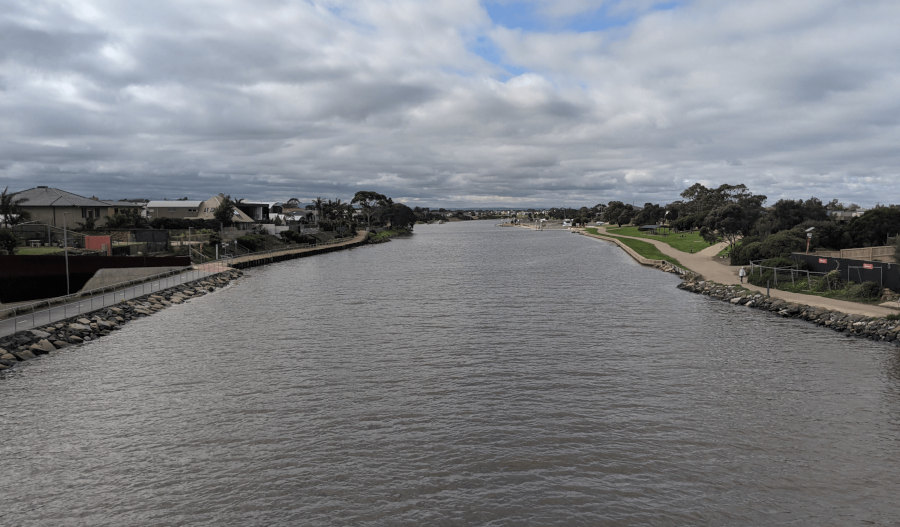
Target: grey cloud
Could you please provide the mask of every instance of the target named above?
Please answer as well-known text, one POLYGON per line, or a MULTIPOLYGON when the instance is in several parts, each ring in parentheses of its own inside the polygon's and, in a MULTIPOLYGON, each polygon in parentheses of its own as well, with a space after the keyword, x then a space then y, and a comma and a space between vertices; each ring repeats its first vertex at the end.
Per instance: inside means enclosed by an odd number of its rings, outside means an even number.
MULTIPOLYGON (((264 199, 349 197, 363 186, 422 204, 592 204, 602 201, 670 201, 694 181, 744 183, 771 198, 834 197, 866 204, 900 201, 896 184, 900 137, 897 57, 900 42, 893 27, 900 8, 889 1, 858 4, 799 2, 698 0, 664 12, 652 12, 653 1, 621 2, 617 8, 639 15, 629 27, 593 33, 511 31, 492 27, 477 2, 343 3, 220 2, 209 4, 93 0, 68 5, 14 1, 0 21, 0 183, 16 189, 44 183, 88 195, 108 192, 110 197, 202 197, 215 192, 264 199), (512 78, 465 48, 476 37, 493 39, 509 62, 527 73, 512 78)), ((568 16, 592 6, 577 0, 559 8, 568 16)))

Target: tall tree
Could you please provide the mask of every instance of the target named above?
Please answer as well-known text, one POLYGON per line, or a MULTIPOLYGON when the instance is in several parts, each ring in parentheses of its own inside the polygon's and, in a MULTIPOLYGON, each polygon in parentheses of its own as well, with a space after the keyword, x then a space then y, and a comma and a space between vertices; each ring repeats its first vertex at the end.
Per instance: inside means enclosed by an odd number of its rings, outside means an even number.
POLYGON ((709 211, 703 214, 701 234, 708 242, 713 243, 723 239, 728 241, 733 250, 734 243, 741 237, 748 235, 762 212, 762 203, 766 200, 766 196, 752 194, 745 185, 730 185, 724 184, 716 189, 704 194, 702 198, 704 207, 710 207, 709 211))
POLYGON ((234 202, 229 195, 222 195, 220 203, 213 212, 214 218, 224 226, 231 226, 234 222, 234 218, 235 206, 234 202))
POLYGON ((0 195, 0 215, 2 215, 2 225, 5 227, 16 225, 29 219, 30 214, 21 207, 21 204, 27 200, 24 198, 15 198, 15 193, 9 194, 7 185, 0 195))
POLYGON ((384 195, 373 191, 358 191, 351 200, 351 204, 358 205, 367 219, 367 228, 371 228, 371 218, 377 212, 380 207, 385 207, 391 204, 392 200, 384 195))

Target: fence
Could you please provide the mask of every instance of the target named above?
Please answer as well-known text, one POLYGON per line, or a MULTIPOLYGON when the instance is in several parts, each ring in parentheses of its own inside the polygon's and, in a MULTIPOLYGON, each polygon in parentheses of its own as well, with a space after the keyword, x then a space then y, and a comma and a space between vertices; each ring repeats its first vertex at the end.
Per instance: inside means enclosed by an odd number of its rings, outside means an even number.
MULTIPOLYGON (((808 290, 821 290, 821 287, 813 287, 813 279, 817 278, 816 286, 824 286, 824 290, 830 291, 834 289, 841 289, 843 284, 836 282, 832 284, 831 280, 825 279, 827 272, 814 271, 798 268, 798 266, 784 267, 775 267, 762 265, 760 260, 750 262, 751 268, 748 276, 752 277, 754 273, 761 277, 766 270, 772 270, 772 286, 777 288, 779 283, 784 284, 790 282, 792 286, 805 281, 808 290), (818 280, 819 276, 823 279, 818 280)), ((845 273, 839 272, 839 278, 848 282, 862 283, 877 280, 866 280, 868 274, 874 272, 880 287, 884 288, 884 275, 881 268, 870 264, 865 264, 857 266, 847 266, 845 273)))
POLYGON ((817 251, 813 256, 821 256, 825 257, 875 261, 893 262, 896 249, 894 246, 879 246, 877 247, 871 247, 847 249, 843 249, 839 251, 817 251))
POLYGON ((817 281, 817 285, 824 283, 827 289, 831 291, 831 285, 829 281, 823 279, 827 273, 799 269, 798 266, 784 267, 778 267, 766 266, 761 264, 762 260, 750 261, 751 267, 748 276, 748 280, 756 274, 756 276, 762 277, 766 270, 772 270, 772 286, 777 288, 780 282, 782 285, 790 282, 793 287, 799 282, 805 281, 808 290, 814 290, 812 281, 814 277, 822 277, 823 280, 817 281))
MULTIPOLYGON (((35 328, 39 324, 49 323, 158 291, 215 274, 216 270, 195 269, 175 270, 139 279, 119 283, 95 289, 52 298, 29 304, 17 306, 0 310, 0 321, 13 317, 12 323, 0 324, 0 336, 18 332, 19 326, 24 324, 30 319, 30 325, 21 329, 35 328)), ((354 237, 338 238, 321 243, 262 251, 241 255, 239 259, 264 263, 275 262, 276 253, 289 253, 301 249, 333 246, 350 240, 354 237)), ((236 256, 206 261, 215 269, 228 267, 241 266, 247 262, 236 262, 236 256)), ((198 252, 202 262, 205 256, 198 252)))
POLYGON ((126 281, 95 289, 52 298, 29 304, 12 307, 0 311, 0 321, 12 317, 13 321, 0 326, 0 335, 14 333, 30 319, 31 324, 24 329, 33 328, 40 324, 50 323, 130 299, 149 294, 208 276, 215 272, 199 269, 175 270, 135 280, 126 281))

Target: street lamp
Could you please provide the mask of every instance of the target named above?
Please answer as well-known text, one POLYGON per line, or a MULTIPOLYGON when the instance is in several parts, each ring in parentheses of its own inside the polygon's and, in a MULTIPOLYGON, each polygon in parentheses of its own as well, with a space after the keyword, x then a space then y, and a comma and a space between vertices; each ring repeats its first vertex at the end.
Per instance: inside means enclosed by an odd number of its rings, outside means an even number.
POLYGON ((66 275, 67 293, 67 297, 70 293, 70 280, 68 260, 68 253, 67 230, 67 223, 66 218, 69 213, 64 211, 63 215, 64 229, 64 244, 65 266, 66 275))
POLYGON ((807 229, 806 230, 807 243, 806 248, 806 254, 809 254, 810 244, 811 240, 813 236, 813 232, 812 232, 815 228, 816 227, 811 227, 807 229))

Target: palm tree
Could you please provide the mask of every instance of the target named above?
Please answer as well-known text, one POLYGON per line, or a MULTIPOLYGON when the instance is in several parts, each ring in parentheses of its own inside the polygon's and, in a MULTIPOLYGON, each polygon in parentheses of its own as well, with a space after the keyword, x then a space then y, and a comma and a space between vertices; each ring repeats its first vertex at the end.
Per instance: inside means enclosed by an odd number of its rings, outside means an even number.
POLYGON ((317 226, 323 215, 326 203, 321 197, 317 197, 313 202, 316 211, 317 211, 316 222, 317 226))
POLYGON ((29 213, 21 209, 21 204, 27 200, 24 198, 14 199, 15 193, 9 195, 7 186, 0 194, 0 213, 3 217, 3 226, 8 227, 19 223, 26 220, 30 217, 29 213))

